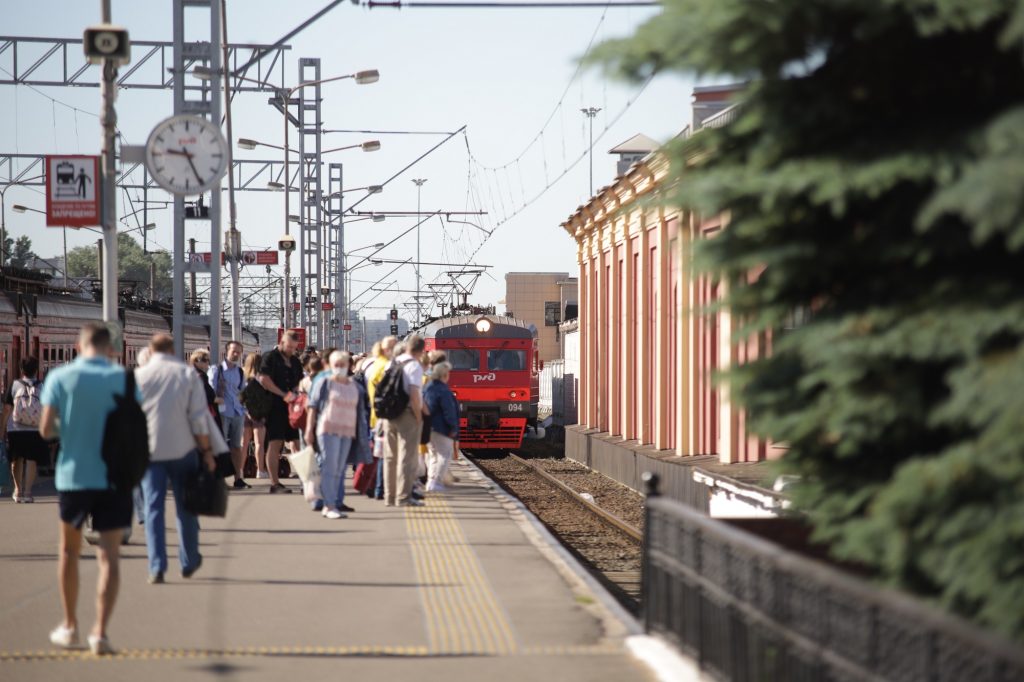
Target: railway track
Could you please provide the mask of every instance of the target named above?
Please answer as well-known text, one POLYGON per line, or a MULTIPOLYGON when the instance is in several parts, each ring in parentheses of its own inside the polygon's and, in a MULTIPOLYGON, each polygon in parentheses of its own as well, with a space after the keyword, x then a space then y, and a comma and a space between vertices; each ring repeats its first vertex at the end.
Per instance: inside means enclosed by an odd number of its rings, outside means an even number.
POLYGON ((502 459, 483 459, 466 452, 480 469, 505 490, 519 499, 533 512, 621 603, 633 612, 637 612, 641 591, 641 559, 642 531, 586 498, 565 483, 532 462, 510 453, 502 459))

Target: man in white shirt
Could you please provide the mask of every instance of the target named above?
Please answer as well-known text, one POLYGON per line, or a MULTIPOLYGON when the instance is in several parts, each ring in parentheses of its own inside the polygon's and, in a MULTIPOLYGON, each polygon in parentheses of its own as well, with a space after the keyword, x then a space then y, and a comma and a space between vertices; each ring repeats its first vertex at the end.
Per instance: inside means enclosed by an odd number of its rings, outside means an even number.
POLYGON ((182 577, 189 578, 198 570, 203 560, 199 552, 199 527, 197 518, 183 507, 185 481, 203 464, 213 472, 215 463, 208 435, 210 418, 201 376, 176 356, 172 336, 157 333, 150 342, 151 357, 145 366, 136 371, 137 385, 143 397, 142 406, 146 413, 152 461, 142 481, 146 514, 145 524, 150 584, 163 583, 167 565, 164 516, 166 492, 168 481, 173 489, 179 533, 179 556, 182 577))
POLYGON ((384 491, 386 506, 422 506, 423 502, 412 498, 411 494, 416 477, 419 457, 419 444, 423 420, 422 399, 423 370, 420 360, 425 348, 425 341, 414 333, 405 340, 406 351, 395 358, 394 362, 402 366, 406 391, 409 396, 409 404, 401 415, 385 422, 384 491))

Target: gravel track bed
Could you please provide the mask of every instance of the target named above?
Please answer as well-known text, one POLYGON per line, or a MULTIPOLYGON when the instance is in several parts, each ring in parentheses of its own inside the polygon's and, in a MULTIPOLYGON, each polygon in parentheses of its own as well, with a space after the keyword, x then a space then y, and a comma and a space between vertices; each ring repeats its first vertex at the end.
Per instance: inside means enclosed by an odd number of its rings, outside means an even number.
POLYGON ((638 543, 584 511, 560 491, 527 468, 509 458, 495 459, 474 459, 475 464, 498 481, 518 498, 568 545, 600 572, 639 571, 641 564, 641 555, 638 543))
POLYGON ((644 499, 642 495, 623 485, 574 461, 565 459, 530 459, 531 463, 543 469, 578 493, 588 493, 593 496, 597 505, 629 524, 642 531, 644 524, 644 499))

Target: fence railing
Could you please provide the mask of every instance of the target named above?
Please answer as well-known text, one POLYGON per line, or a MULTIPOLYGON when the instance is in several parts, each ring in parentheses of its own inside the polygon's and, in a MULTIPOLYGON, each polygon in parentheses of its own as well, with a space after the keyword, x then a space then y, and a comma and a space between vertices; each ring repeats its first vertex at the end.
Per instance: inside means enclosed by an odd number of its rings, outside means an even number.
POLYGON ((1024 680, 1024 652, 1013 644, 905 595, 877 586, 834 567, 805 557, 659 495, 657 475, 644 474, 647 491, 643 578, 643 616, 647 632, 662 636, 697 661, 705 672, 720 680, 797 682, 840 681, 1006 682, 1024 680))

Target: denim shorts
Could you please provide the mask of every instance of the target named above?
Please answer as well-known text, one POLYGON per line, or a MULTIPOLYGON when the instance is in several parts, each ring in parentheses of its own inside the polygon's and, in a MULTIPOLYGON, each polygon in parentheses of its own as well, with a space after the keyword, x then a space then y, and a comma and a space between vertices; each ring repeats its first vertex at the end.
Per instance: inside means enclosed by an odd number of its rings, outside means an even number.
POLYGON ((245 417, 241 416, 232 417, 221 415, 225 440, 229 448, 238 450, 241 446, 245 417))

